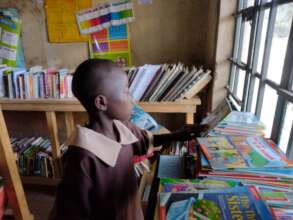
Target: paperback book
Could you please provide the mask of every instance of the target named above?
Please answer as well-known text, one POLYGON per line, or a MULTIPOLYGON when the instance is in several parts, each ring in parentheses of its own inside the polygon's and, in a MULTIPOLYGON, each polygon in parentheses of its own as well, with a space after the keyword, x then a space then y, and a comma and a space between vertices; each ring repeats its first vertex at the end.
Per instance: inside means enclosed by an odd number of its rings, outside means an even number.
POLYGON ((237 187, 220 190, 205 190, 194 193, 160 193, 159 197, 160 199, 160 220, 183 219, 207 219, 216 220, 221 219, 225 220, 236 219, 255 219, 272 220, 273 217, 269 209, 260 196, 255 187, 251 186, 249 187, 237 187), (190 198, 194 198, 188 206, 182 202, 190 200, 190 198), (183 213, 187 213, 188 218, 179 218, 185 214, 183 213), (182 208, 183 205, 186 209, 182 208))

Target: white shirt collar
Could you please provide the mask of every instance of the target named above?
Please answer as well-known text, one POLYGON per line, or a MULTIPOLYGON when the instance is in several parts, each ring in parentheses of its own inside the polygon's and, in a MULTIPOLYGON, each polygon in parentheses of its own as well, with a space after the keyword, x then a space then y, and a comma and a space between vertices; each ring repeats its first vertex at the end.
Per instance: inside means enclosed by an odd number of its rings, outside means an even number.
POLYGON ((114 167, 116 163, 122 146, 120 145, 125 145, 134 143, 138 141, 137 137, 121 122, 117 120, 113 120, 118 132, 119 132, 120 142, 117 142, 105 136, 86 127, 79 126, 78 125, 70 145, 78 146, 89 151, 110 166, 114 167))

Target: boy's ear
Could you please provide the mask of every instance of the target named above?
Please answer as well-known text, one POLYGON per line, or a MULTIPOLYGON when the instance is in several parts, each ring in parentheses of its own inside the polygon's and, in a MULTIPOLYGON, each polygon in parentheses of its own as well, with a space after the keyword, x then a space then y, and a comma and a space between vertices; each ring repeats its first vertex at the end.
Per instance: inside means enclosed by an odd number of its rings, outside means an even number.
POLYGON ((96 95, 95 102, 95 106, 98 110, 105 111, 107 110, 107 100, 106 96, 102 95, 98 95, 97 97, 96 95))

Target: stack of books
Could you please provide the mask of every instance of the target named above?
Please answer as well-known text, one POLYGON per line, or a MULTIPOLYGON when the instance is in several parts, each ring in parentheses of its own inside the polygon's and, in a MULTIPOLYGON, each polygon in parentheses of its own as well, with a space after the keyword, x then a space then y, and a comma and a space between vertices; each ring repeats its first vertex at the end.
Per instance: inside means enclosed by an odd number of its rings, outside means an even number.
MULTIPOLYGON (((21 175, 50 177, 53 178, 55 177, 55 169, 52 154, 51 144, 49 139, 40 137, 27 137, 23 138, 11 138, 11 143, 13 150, 16 154, 17 158, 17 164, 21 175)), ((62 144, 61 149, 64 148, 62 144)))
POLYGON ((73 76, 71 72, 67 69, 59 69, 59 70, 52 68, 44 69, 40 66, 31 67, 29 71, 25 69, 8 67, 4 66, 0 66, 0 97, 15 98, 25 99, 36 98, 72 98, 73 96, 71 89, 72 78, 73 76))
MULTIPOLYGON (((201 161, 202 167, 199 177, 206 177, 218 180, 228 181, 237 181, 246 186, 254 186, 258 192, 261 198, 265 201, 271 212, 277 219, 289 219, 293 218, 293 161, 287 159, 283 153, 274 142, 261 136, 258 132, 253 137, 249 131, 247 136, 240 136, 237 128, 235 133, 230 132, 229 135, 212 136, 204 138, 198 138, 202 155, 201 161)), ((263 124, 257 120, 251 113, 239 112, 233 112, 218 124, 221 124, 234 117, 238 116, 240 124, 245 121, 251 125, 253 131, 256 128, 263 127, 263 124)), ((234 118, 235 123, 238 120, 234 118)))
MULTIPOLYGON (((264 128, 263 124, 257 120, 255 116, 250 113, 232 112, 217 124, 222 124, 227 122, 233 125, 235 133, 229 132, 230 135, 220 133, 218 136, 212 136, 197 138, 200 150, 197 150, 200 156, 200 171, 196 179, 185 179, 182 167, 179 173, 175 170, 174 165, 184 167, 183 165, 178 165, 178 156, 173 156, 177 162, 166 164, 162 163, 165 156, 161 156, 159 164, 158 175, 160 179, 159 194, 159 209, 160 219, 235 219, 293 219, 293 161, 288 160, 281 150, 271 140, 264 138, 259 132, 251 136, 251 132, 245 132, 246 135, 240 135, 236 125, 238 123, 243 126, 245 125, 248 131, 254 131, 260 128, 264 128), (159 171, 163 164, 165 169, 169 168, 171 175, 161 175, 159 171), (176 172, 176 176, 172 175, 176 172)), ((187 148, 189 153, 192 146, 190 142, 187 148)), ((220 127, 216 124, 215 128, 220 127)), ((184 164, 181 157, 180 161, 184 164)))
POLYGON ((257 118, 253 113, 247 112, 243 112, 233 111, 215 126, 209 133, 210 136, 231 135, 237 135, 244 136, 255 135, 264 136, 265 129, 265 125, 257 119, 257 118))
POLYGON ((130 68, 127 72, 129 79, 129 90, 134 100, 141 101, 149 101, 153 102, 158 101, 174 101, 184 99, 189 99, 196 95, 200 90, 206 86, 211 79, 211 70, 204 70, 202 67, 198 68, 194 66, 190 67, 190 68, 180 63, 178 64, 173 64, 151 65, 147 64, 139 67, 134 67, 130 68))
POLYGON ((217 187, 207 190, 202 190, 171 192, 160 193, 159 197, 160 201, 160 220, 173 219, 201 219, 205 220, 209 219, 212 220, 223 219, 227 220, 232 219, 250 219, 273 220, 273 216, 264 202, 260 197, 256 189, 252 186, 248 187, 240 186, 241 187, 236 187, 220 189, 216 189, 217 187))

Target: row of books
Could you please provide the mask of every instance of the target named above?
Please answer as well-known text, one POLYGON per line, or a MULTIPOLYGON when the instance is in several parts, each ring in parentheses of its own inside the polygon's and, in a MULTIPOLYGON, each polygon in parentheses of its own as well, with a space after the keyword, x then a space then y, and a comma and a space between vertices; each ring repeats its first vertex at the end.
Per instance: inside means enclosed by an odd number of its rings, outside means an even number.
POLYGON ((58 70, 54 68, 44 69, 40 66, 36 66, 31 68, 27 71, 26 69, 7 67, 8 66, 0 66, 0 97, 15 98, 25 99, 36 98, 72 98, 73 96, 71 89, 72 78, 73 76, 71 72, 67 69, 60 69, 58 70))
MULTIPOLYGON (((17 163, 19 170, 19 174, 26 176, 40 176, 50 178, 54 178, 56 169, 54 161, 52 157, 52 152, 51 143, 48 138, 38 137, 27 137, 23 138, 11 138, 11 144, 14 152, 15 152, 17 159, 17 163)), ((68 147, 64 144, 60 145, 61 153, 64 153, 68 147)))
POLYGON ((211 79, 211 70, 205 70, 201 67, 194 67, 196 66, 189 67, 181 63, 176 64, 172 64, 152 65, 147 64, 139 67, 134 67, 130 68, 127 72, 129 79, 129 90, 134 100, 141 101, 172 101, 184 99, 184 98, 189 99, 196 95, 200 90, 206 86, 211 79))

